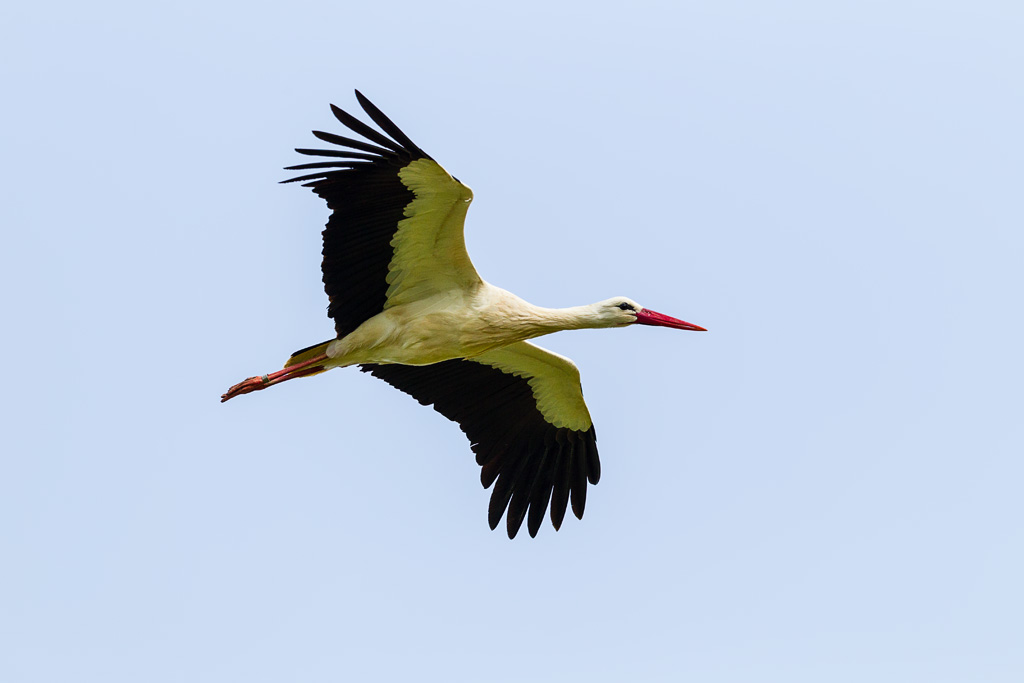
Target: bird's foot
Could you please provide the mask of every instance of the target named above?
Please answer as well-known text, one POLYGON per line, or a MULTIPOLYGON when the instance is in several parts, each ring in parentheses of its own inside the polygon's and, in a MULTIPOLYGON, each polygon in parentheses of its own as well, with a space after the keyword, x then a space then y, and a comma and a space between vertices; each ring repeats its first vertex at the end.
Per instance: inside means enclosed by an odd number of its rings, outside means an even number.
POLYGON ((251 377, 231 387, 226 393, 221 396, 222 403, 236 396, 258 391, 290 379, 312 375, 322 372, 326 369, 323 364, 328 358, 324 353, 297 364, 291 365, 279 371, 255 377, 251 377))
POLYGON ((221 396, 221 402, 224 402, 234 397, 263 389, 270 385, 270 381, 268 375, 256 377, 251 377, 231 387, 226 393, 221 396))

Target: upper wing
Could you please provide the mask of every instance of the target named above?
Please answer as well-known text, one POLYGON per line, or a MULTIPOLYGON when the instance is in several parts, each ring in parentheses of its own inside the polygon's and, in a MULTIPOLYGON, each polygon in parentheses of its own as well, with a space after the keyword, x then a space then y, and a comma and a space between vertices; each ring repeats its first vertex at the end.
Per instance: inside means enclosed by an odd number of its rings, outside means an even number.
POLYGON ((485 488, 495 483, 490 499, 488 519, 493 530, 507 510, 507 533, 514 538, 529 510, 527 525, 531 537, 536 535, 550 500, 550 519, 556 530, 560 527, 570 500, 574 514, 581 519, 585 508, 587 481, 595 485, 601 477, 595 430, 583 399, 578 370, 571 360, 526 342, 517 342, 470 359, 452 360, 425 366, 385 365, 363 365, 360 370, 371 373, 458 423, 471 442, 478 464, 482 466, 481 480, 485 488))
POLYGON ((351 332, 366 320, 385 309, 453 288, 474 289, 481 281, 466 252, 463 234, 464 218, 473 195, 470 189, 453 178, 357 90, 355 94, 365 112, 387 135, 381 133, 333 105, 332 110, 340 122, 370 143, 314 130, 317 138, 347 149, 339 150, 296 149, 301 154, 329 157, 333 160, 290 166, 289 170, 324 169, 283 182, 303 181, 327 202, 332 212, 323 234, 323 279, 330 302, 327 314, 333 319, 339 338, 351 332))

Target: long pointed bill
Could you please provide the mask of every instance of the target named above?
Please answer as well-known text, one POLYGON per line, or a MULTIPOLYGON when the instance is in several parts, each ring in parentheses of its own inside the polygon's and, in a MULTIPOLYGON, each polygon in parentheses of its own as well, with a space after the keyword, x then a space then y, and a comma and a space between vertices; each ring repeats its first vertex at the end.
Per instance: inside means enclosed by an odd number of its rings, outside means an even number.
POLYGON ((662 326, 677 329, 696 331, 708 331, 704 328, 648 309, 642 309, 636 313, 637 318, 636 323, 641 324, 655 326, 662 326))

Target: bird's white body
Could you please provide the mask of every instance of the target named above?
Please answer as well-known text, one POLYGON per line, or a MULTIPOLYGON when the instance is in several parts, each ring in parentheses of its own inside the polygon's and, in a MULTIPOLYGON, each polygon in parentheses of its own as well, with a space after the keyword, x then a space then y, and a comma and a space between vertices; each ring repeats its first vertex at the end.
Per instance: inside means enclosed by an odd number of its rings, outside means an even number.
POLYGON ((390 307, 366 321, 352 333, 329 344, 326 349, 328 368, 368 363, 394 363, 408 365, 426 365, 457 358, 473 358, 493 349, 562 330, 622 326, 635 322, 635 316, 611 305, 630 300, 620 297, 591 305, 560 309, 538 307, 503 289, 482 281, 473 291, 447 290, 406 304, 390 307))

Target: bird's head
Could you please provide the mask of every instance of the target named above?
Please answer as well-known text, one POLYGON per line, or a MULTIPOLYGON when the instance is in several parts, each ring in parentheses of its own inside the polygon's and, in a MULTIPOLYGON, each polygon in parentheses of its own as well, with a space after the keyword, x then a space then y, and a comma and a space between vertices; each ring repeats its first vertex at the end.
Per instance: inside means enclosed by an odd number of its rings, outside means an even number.
POLYGON ((615 297, 595 304, 596 316, 603 326, 612 327, 620 327, 635 324, 670 327, 677 329, 697 331, 706 331, 705 328, 645 308, 627 297, 615 297))

